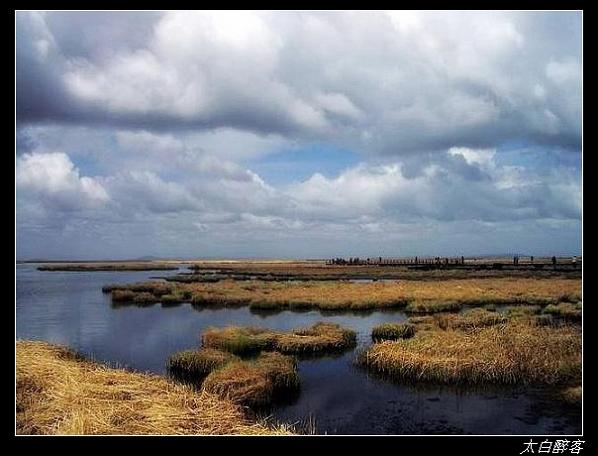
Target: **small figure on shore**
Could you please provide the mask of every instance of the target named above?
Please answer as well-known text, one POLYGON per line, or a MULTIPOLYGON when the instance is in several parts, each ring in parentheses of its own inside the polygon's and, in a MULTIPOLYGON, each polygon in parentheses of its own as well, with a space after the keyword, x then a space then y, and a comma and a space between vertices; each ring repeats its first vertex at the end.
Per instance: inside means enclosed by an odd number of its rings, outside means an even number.
POLYGON ((552 256, 552 264, 555 269, 556 265, 557 261, 555 256, 552 256))
POLYGON ((518 258, 519 257, 515 256, 513 258, 513 263, 516 267, 518 264, 518 258))
POLYGON ((530 256, 530 263, 533 263, 534 261, 534 256, 530 256))
POLYGON ((461 256, 461 264, 464 265, 464 256, 461 256))

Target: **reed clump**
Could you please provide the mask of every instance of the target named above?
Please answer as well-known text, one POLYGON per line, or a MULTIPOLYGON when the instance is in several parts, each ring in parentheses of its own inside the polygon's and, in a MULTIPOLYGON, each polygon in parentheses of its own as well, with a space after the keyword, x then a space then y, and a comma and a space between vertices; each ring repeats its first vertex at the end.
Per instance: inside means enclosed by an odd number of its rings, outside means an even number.
POLYGON ((202 345, 206 347, 220 349, 234 354, 243 355, 258 352, 264 350, 271 350, 279 333, 263 328, 231 326, 223 328, 208 328, 202 335, 202 345))
POLYGON ((565 293, 572 296, 579 295, 582 281, 575 279, 553 278, 492 278, 429 280, 405 280, 390 282, 353 283, 348 281, 328 280, 283 282, 266 280, 266 275, 250 283, 227 279, 214 282, 194 281, 192 276, 180 276, 187 278, 182 282, 160 282, 162 288, 166 284, 172 288, 164 288, 157 293, 148 289, 143 289, 143 284, 127 286, 105 286, 105 292, 117 289, 125 289, 137 292, 145 291, 160 296, 168 294, 189 293, 192 304, 197 307, 221 307, 248 306, 253 309, 267 310, 284 309, 352 310, 357 311, 387 308, 398 308, 407 307, 408 311, 415 313, 432 313, 459 310, 462 306, 553 304, 565 293))
POLYGON ((147 292, 143 292, 139 293, 136 293, 134 297, 133 296, 133 301, 134 303, 143 305, 146 304, 153 304, 159 301, 160 299, 159 297, 151 293, 147 292))
POLYGON ((354 346, 356 342, 356 333, 335 323, 319 322, 310 327, 296 329, 289 332, 276 331, 262 328, 230 326, 223 328, 210 328, 202 334, 202 343, 204 347, 216 348, 240 355, 266 350, 272 350, 284 353, 302 354, 340 351, 354 346))
POLYGON ((538 305, 522 305, 520 306, 510 306, 505 309, 506 314, 510 317, 515 317, 513 318, 522 317, 536 315, 540 313, 542 309, 542 307, 538 305))
POLYGON ((356 345, 356 333, 335 323, 319 322, 310 327, 297 329, 290 333, 280 333, 275 341, 274 349, 283 353, 292 353, 297 354, 329 352, 341 351, 352 347, 356 345))
POLYGON ((391 340, 406 339, 414 336, 416 331, 416 325, 412 323, 384 323, 374 327, 372 331, 372 338, 374 341, 391 340))
POLYGON ((112 291, 111 296, 113 302, 133 302, 133 301, 136 296, 138 294, 134 292, 129 290, 116 290, 112 291))
POLYGON ((571 303, 575 304, 581 301, 581 296, 579 293, 569 292, 568 293, 564 293, 562 294, 557 298, 559 302, 571 303))
POLYGON ((160 296, 160 302, 167 305, 170 304, 176 304, 186 302, 190 302, 192 298, 192 294, 188 291, 181 290, 177 290, 172 293, 165 294, 160 296))
POLYGON ((102 291, 105 293, 113 293, 116 291, 127 291, 135 293, 147 292, 157 296, 160 296, 171 293, 174 287, 171 283, 156 281, 150 281, 146 282, 142 282, 127 284, 109 284, 102 287, 102 291))
POLYGON ((168 368, 170 373, 177 378, 193 381, 200 381, 213 371, 226 365, 227 363, 240 360, 238 357, 228 352, 209 348, 202 348, 198 350, 185 350, 171 355, 168 361, 168 368))
POLYGON ((506 317, 496 312, 490 311, 480 308, 473 308, 465 311, 461 314, 446 314, 434 315, 434 320, 438 327, 445 330, 450 329, 472 330, 483 327, 496 325, 505 323, 507 319, 506 317))
POLYGON ((477 384, 482 383, 517 384, 535 383, 554 384, 578 381, 581 376, 581 335, 579 329, 569 325, 558 327, 535 326, 524 321, 513 320, 505 324, 483 327, 470 332, 452 329, 420 331, 411 339, 383 342, 375 344, 358 356, 358 363, 372 371, 397 380, 410 382, 417 381, 454 384, 477 384))
POLYGON ((425 301, 416 301, 411 303, 405 308, 405 312, 410 313, 427 313, 452 312, 459 311, 462 307, 462 303, 455 301, 439 301, 427 300, 425 301))
POLYGON ((203 382, 203 390, 209 392, 236 403, 256 409, 266 406, 285 396, 297 391, 299 387, 299 380, 295 358, 275 352, 262 352, 258 357, 252 360, 238 360, 230 362, 209 374, 203 382))
POLYGON ((569 302, 562 302, 555 305, 549 305, 544 308, 543 311, 544 314, 550 315, 572 321, 581 321, 582 317, 582 307, 581 303, 574 304, 569 302))
POLYGON ((425 330, 429 330, 436 329, 438 325, 436 320, 433 315, 418 315, 409 317, 408 322, 416 326, 416 331, 425 330))
POLYGON ((133 434, 213 434, 292 434, 289 426, 272 427, 249 419, 243 409, 236 404, 207 391, 198 392, 187 386, 174 383, 160 376, 132 372, 121 369, 116 369, 84 359, 67 348, 43 342, 16 341, 16 434, 99 434, 110 435, 133 434))

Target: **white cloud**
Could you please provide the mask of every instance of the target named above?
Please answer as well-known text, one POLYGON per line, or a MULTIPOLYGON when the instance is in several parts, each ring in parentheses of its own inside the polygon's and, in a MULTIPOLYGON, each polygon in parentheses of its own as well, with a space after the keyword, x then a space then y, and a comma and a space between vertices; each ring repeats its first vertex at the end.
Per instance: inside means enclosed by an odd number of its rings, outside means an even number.
POLYGON ((66 154, 59 152, 44 153, 38 152, 25 154, 17 159, 16 179, 18 188, 25 192, 31 192, 37 197, 64 210, 72 210, 98 207, 104 205, 110 198, 102 184, 92 177, 82 176, 66 154))
POLYGON ((460 147, 453 147, 448 150, 448 154, 453 156, 458 155, 462 156, 468 164, 473 165, 478 165, 484 168, 488 168, 492 167, 494 157, 497 152, 493 149, 485 149, 477 150, 468 148, 460 147))
POLYGON ((201 209, 201 201, 193 196, 184 186, 176 182, 167 182, 154 173, 147 171, 130 171, 110 177, 105 180, 107 186, 113 195, 118 195, 118 200, 115 202, 121 212, 126 215, 140 211, 148 213, 171 213, 201 209))
POLYGON ((333 250, 347 244, 384 248, 384 241, 404 242, 434 250, 452 242, 483 247, 484 236, 504 245, 533 233, 545 240, 565 229, 571 246, 575 244, 581 211, 581 186, 578 161, 581 138, 581 16, 576 13, 503 12, 186 12, 146 13, 17 12, 17 216, 19 229, 34 247, 47 238, 60 244, 78 236, 83 247, 91 234, 109 244, 143 251, 154 241, 158 250, 184 252, 191 238, 199 248, 233 255, 244 252, 289 252, 333 250), (534 156, 505 151, 504 144, 522 143, 537 152, 534 156), (299 154, 304 149, 310 158, 320 147, 323 153, 312 162, 299 154), (336 155, 350 149, 352 166, 336 155), (570 154, 555 157, 555 149, 570 154))
POLYGON ((563 61, 559 61, 551 60, 546 67, 546 76, 552 81, 557 84, 574 83, 581 81, 581 69, 580 62, 573 59, 568 59, 563 61))
POLYGON ((551 217, 576 218, 581 216, 581 188, 578 176, 566 168, 539 173, 532 168, 498 164, 495 150, 479 150, 464 148, 451 148, 447 153, 448 162, 439 161, 426 164, 417 176, 406 177, 402 163, 373 166, 362 164, 347 170, 336 177, 329 178, 317 173, 304 182, 290 187, 289 192, 303 211, 302 216, 306 218, 341 220, 347 223, 365 222, 364 226, 376 219, 410 222, 425 219, 442 221, 451 220, 485 220, 490 221, 527 219, 551 217), (464 160, 464 166, 454 159, 464 160))
MULTIPOLYGON (((76 32, 58 41, 51 33, 65 35, 64 31, 51 28, 54 16, 67 18, 59 22, 62 28, 77 27, 77 21, 68 22, 69 12, 30 17, 42 34, 23 27, 23 42, 30 38, 50 62, 60 81, 67 107, 48 115, 71 116, 72 120, 91 123, 99 121, 157 129, 168 127, 207 130, 225 128, 281 135, 293 139, 334 141, 365 152, 398 155, 424 150, 442 150, 452 146, 494 147, 515 136, 533 142, 580 144, 581 75, 580 16, 574 13, 500 12, 305 12, 262 12, 172 11, 156 16, 143 41, 132 31, 130 45, 105 40, 107 48, 98 56, 94 53, 69 55, 76 32), (553 28, 558 25, 574 33, 555 34, 553 28)), ((23 65, 23 80, 44 78, 44 66, 30 75, 23 65)), ((37 102, 23 90, 21 97, 24 106, 37 102)), ((116 32, 124 39, 121 22, 115 21, 116 32)), ((19 13, 25 24, 28 13, 19 13)))

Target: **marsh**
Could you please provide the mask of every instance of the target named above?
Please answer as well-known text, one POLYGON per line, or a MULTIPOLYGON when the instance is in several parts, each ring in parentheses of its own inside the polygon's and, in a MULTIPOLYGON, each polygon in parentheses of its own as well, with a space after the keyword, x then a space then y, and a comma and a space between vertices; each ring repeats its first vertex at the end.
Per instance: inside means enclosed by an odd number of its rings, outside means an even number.
MULTIPOLYGON (((260 327, 278 331, 290 331, 299 327, 308 327, 320 321, 337 323, 356 332, 356 347, 341 353, 310 359, 299 359, 297 367, 301 393, 288 402, 277 405, 267 412, 271 419, 296 425, 299 429, 312 423, 316 433, 341 434, 491 434, 579 433, 581 429, 581 409, 578 404, 556 400, 558 391, 537 385, 491 386, 466 388, 443 385, 406 385, 383 378, 355 364, 356 354, 372 345, 372 329, 380 324, 406 322, 410 316, 400 308, 362 311, 322 311, 313 309, 262 311, 245 306, 232 308, 210 308, 183 303, 174 306, 157 303, 148 306, 133 303, 113 306, 109 294, 101 292, 105 284, 126 284, 155 280, 155 272, 45 272, 36 270, 35 265, 17 265, 17 338, 49 341, 66 345, 98 361, 135 370, 168 376, 167 361, 174 352, 200 348, 201 336, 210 327, 224 327, 234 325, 260 327)), ((182 264, 180 270, 167 273, 186 272, 182 264)))

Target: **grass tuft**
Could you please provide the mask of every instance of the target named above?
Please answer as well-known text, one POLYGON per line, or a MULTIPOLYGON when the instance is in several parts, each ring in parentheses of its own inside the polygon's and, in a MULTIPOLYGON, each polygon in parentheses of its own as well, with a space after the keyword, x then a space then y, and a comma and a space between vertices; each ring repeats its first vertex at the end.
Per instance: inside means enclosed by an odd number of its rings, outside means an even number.
POLYGON ((435 315, 434 319, 439 328, 446 330, 450 329, 473 330, 478 328, 496 325, 505 323, 507 319, 501 314, 480 308, 467 309, 463 314, 445 314, 435 315))
POLYGON ((462 304, 456 301, 436 301, 428 300, 426 301, 415 301, 409 304, 405 309, 406 313, 417 313, 421 314, 426 313, 434 313, 452 311, 457 311, 461 309, 462 304))
POLYGON ((193 381, 200 381, 213 371, 233 361, 239 361, 238 357, 230 353, 219 350, 207 348, 203 348, 199 350, 185 350, 171 355, 168 361, 168 367, 169 371, 175 378, 193 381))
POLYGON ((358 363, 373 371, 397 380, 454 384, 499 383, 507 384, 536 383, 552 384, 579 380, 581 373, 581 339, 579 329, 572 326, 554 327, 539 327, 524 321, 511 321, 506 324, 490 326, 467 332, 450 329, 421 331, 412 339, 389 341, 375 344, 358 356, 358 363))
POLYGON ((384 323, 374 327, 372 331, 372 338, 374 341, 391 340, 405 339, 413 337, 416 331, 416 325, 412 323, 384 323))
POLYGON ((506 314, 510 317, 515 317, 513 318, 535 315, 539 314, 542 310, 541 306, 535 305, 523 305, 519 306, 510 306, 505 309, 506 314))
POLYGON ((115 290, 111 292, 112 301, 117 302, 133 302, 134 298, 136 297, 137 293, 134 292, 129 290, 115 290))
POLYGON ((261 328, 231 326, 223 328, 208 328, 202 335, 202 343, 204 347, 214 348, 230 352, 234 354, 243 355, 271 349, 273 348, 277 334, 276 332, 261 328))
POLYGON ((204 390, 242 405, 258 409, 268 405, 287 395, 297 391, 299 387, 299 378, 297 372, 296 360, 292 357, 275 352, 263 352, 255 360, 239 360, 230 362, 209 374, 203 383, 204 390))
POLYGON ((290 334, 284 333, 279 334, 275 342, 274 348, 283 353, 292 353, 296 354, 309 353, 331 352, 340 351, 353 347, 356 343, 356 333, 337 324, 324 322, 319 322, 308 328, 302 328, 294 330, 290 334))
POLYGON ((543 314, 551 315, 553 316, 562 318, 566 320, 573 321, 581 321, 582 317, 582 307, 581 303, 575 304, 568 302, 562 302, 555 305, 552 304, 547 306, 543 309, 543 314))
POLYGON ((149 281, 147 282, 143 282, 127 284, 110 284, 102 287, 102 291, 105 293, 114 293, 116 291, 128 291, 134 293, 138 293, 145 292, 150 293, 156 296, 161 296, 172 292, 173 288, 173 285, 166 282, 154 281, 149 281))
POLYGON ((340 351, 354 346, 356 342, 356 333, 337 324, 323 322, 319 322, 308 328, 300 328, 287 333, 262 328, 229 326, 224 328, 210 328, 202 334, 202 343, 204 347, 216 348, 241 355, 267 350, 273 350, 285 353, 302 354, 340 351))

